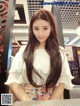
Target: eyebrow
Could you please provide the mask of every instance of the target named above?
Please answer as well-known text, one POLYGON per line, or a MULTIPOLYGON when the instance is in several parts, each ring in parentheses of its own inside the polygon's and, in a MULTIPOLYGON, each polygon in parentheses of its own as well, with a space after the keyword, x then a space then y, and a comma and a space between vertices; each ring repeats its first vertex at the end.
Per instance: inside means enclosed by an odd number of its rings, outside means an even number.
MULTIPOLYGON (((50 27, 48 26, 41 26, 44 27, 50 27)), ((35 27, 39 27, 37 26, 32 26, 35 27)))

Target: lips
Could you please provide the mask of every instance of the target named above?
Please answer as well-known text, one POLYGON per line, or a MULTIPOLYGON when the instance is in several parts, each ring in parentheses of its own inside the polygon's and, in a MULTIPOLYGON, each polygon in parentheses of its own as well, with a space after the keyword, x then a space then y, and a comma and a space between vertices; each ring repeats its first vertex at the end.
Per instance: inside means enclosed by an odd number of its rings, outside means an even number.
POLYGON ((38 37, 41 39, 46 38, 44 37, 38 37))

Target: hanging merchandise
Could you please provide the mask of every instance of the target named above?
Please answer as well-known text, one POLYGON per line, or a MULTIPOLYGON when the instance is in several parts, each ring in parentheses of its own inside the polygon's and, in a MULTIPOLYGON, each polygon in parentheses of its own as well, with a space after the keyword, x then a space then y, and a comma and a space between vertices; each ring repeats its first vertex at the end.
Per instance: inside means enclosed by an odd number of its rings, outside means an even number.
POLYGON ((79 57, 78 53, 80 52, 79 49, 80 51, 80 47, 77 48, 76 46, 69 46, 71 45, 67 46, 66 45, 65 50, 68 60, 71 71, 72 75, 75 77, 72 81, 72 83, 76 85, 80 85, 80 70, 79 63, 80 65, 79 61, 79 57))

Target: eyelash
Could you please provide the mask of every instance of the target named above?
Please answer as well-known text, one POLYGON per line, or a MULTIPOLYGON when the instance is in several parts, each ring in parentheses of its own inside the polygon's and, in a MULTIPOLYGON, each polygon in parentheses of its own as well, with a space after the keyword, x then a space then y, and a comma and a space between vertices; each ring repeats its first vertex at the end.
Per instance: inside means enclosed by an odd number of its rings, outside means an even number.
POLYGON ((38 28, 34 28, 34 30, 38 30, 38 28))
POLYGON ((44 28, 44 30, 47 30, 49 28, 44 28))
MULTIPOLYGON (((38 28, 34 28, 34 30, 40 30, 38 28)), ((47 30, 49 28, 43 28, 43 30, 47 30)))

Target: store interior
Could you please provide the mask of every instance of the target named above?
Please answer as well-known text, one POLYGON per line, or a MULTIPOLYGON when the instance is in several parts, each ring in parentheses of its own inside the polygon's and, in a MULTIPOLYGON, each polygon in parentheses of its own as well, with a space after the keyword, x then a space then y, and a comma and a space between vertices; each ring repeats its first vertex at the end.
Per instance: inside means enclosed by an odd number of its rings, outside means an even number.
MULTIPOLYGON (((79 99, 80 97, 80 65, 80 28, 77 32, 77 28, 80 27, 80 3, 76 5, 42 5, 41 2, 53 2, 59 1, 66 2, 67 0, 16 0, 15 5, 14 20, 12 32, 12 45, 11 54, 11 58, 10 62, 14 57, 15 55, 18 51, 20 47, 26 45, 28 41, 28 29, 30 20, 33 13, 34 12, 39 9, 42 8, 46 9, 54 13, 57 21, 58 34, 60 45, 64 47, 65 49, 66 55, 68 59, 69 65, 71 70, 71 74, 75 77, 72 81, 73 84, 75 85, 73 90, 68 92, 70 93, 70 99, 79 99)), ((80 0, 68 0, 70 2, 80 2, 80 0)))

